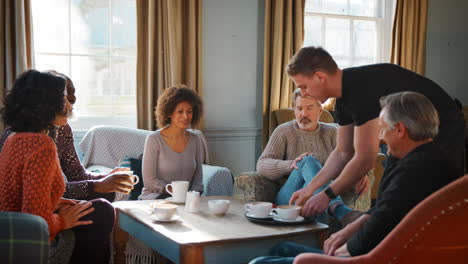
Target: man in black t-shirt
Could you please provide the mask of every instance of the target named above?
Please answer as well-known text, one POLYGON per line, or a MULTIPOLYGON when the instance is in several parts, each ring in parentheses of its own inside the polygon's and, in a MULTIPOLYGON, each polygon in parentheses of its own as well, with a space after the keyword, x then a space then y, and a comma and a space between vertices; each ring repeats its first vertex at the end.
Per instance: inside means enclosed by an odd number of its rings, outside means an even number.
MULTIPOLYGON (((287 67, 287 73, 304 95, 308 95, 323 102, 332 97, 337 98, 336 105, 336 115, 340 126, 338 132, 337 146, 328 159, 323 168, 309 185, 293 194, 289 203, 304 204, 303 215, 315 215, 324 211, 330 200, 355 184, 371 169, 378 151, 379 141, 378 135, 379 131, 378 120, 380 110, 379 97, 403 91, 414 91, 422 94, 430 100, 437 110, 440 120, 439 133, 435 140, 448 159, 456 169, 459 176, 463 175, 464 170, 463 161, 464 131, 464 123, 462 114, 452 99, 440 86, 425 77, 393 64, 376 64, 340 70, 331 56, 323 48, 305 47, 293 56, 287 67), (336 179, 326 190, 312 196, 315 191, 323 185, 333 179, 336 179)), ((395 160, 390 157, 387 165, 395 160)))

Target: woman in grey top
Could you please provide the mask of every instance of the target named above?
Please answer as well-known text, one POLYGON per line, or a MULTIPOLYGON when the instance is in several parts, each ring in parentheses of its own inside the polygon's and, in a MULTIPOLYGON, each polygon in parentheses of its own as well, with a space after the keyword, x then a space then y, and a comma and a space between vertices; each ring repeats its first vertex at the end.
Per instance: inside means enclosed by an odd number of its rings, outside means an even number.
POLYGON ((202 102, 198 95, 193 91, 183 86, 177 86, 166 89, 162 95, 158 100, 155 113, 157 122, 159 129, 147 137, 143 157, 142 171, 143 177, 144 187, 139 198, 143 200, 160 198, 165 198, 169 196, 165 189, 166 185, 174 181, 189 181, 191 190, 203 192, 202 171, 202 157, 203 149, 198 135, 186 130, 197 125, 200 119, 202 112, 202 102))

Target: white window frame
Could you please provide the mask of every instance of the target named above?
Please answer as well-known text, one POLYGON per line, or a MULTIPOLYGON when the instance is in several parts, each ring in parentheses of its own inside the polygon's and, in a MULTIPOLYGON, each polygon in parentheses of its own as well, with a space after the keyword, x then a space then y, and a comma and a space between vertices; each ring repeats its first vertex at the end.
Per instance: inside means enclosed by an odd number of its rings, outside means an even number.
MULTIPOLYGON (((45 56, 59 56, 68 58, 68 73, 65 73, 73 80, 74 80, 72 72, 73 67, 72 62, 72 57, 102 58, 107 58, 110 73, 114 73, 113 69, 114 65, 111 63, 113 59, 136 59, 137 55, 133 56, 117 55, 113 54, 112 31, 113 33, 112 21, 113 17, 112 0, 108 0, 109 4, 109 25, 109 41, 107 54, 94 54, 72 53, 72 27, 71 0, 67 0, 68 14, 67 18, 68 20, 68 52, 40 52, 34 51, 34 55, 45 56)), ((137 117, 136 114, 134 118, 126 117, 124 121, 118 116, 87 116, 79 117, 79 121, 70 121, 75 122, 92 123, 93 125, 110 124, 114 125, 118 122, 122 126, 136 127, 137 123, 137 117), (134 125, 129 124, 130 120, 134 120, 134 125)), ((117 96, 132 96, 132 94, 126 94, 123 86, 122 85, 119 94, 108 94, 109 98, 117 96)), ((88 130, 86 129, 72 129, 80 136, 88 130)), ((98 95, 104 95, 102 91, 96 91, 98 95)), ((94 89, 98 89, 97 81, 94 89)), ((136 96, 136 89, 135 91, 135 98, 136 96)), ((135 108, 136 106, 136 99, 135 101, 135 108)), ((46 70, 45 68, 40 70, 46 70)), ((135 73, 136 75, 136 68, 135 73)))
MULTIPOLYGON (((376 21, 377 27, 377 38, 376 61, 373 63, 390 62, 391 47, 392 45, 392 30, 396 0, 379 0, 377 3, 377 9, 380 10, 380 16, 374 17, 363 16, 347 15, 305 11, 305 17, 310 16, 321 17, 322 21, 322 42, 320 46, 324 47, 326 49, 325 43, 326 25, 325 20, 328 18, 337 18, 350 20, 350 50, 353 51, 353 37, 354 39, 353 28, 353 20, 361 20, 376 21)), ((352 52, 349 57, 350 61, 349 67, 355 66, 353 63, 355 57, 352 52)), ((350 9, 350 0, 347 0, 348 11, 350 9)))

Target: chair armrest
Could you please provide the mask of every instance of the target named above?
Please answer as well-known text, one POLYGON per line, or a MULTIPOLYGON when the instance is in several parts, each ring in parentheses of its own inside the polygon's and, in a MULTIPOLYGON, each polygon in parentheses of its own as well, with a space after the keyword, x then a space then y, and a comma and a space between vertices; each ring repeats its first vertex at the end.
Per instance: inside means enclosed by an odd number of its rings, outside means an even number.
POLYGON ((10 263, 48 263, 49 237, 49 231, 48 226, 45 220, 39 216, 26 213, 14 212, 0 212, 0 236, 4 242, 0 243, 0 255, 3 260, 10 263))
POLYGON ((203 181, 204 189, 203 194, 206 196, 232 196, 233 192, 233 185, 234 181, 233 176, 230 170, 224 167, 214 166, 202 164, 203 176, 203 181))
POLYGON ((256 172, 244 172, 237 176, 235 182, 235 186, 240 189, 243 193, 245 201, 262 201, 275 202, 276 195, 280 188, 281 184, 268 179, 260 175, 256 172))

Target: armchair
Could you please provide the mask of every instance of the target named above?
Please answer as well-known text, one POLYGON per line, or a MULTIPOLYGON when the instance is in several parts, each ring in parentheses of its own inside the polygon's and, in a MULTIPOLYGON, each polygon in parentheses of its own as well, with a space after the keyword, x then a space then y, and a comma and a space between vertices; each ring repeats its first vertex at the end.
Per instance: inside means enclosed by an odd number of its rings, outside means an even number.
POLYGON ((367 263, 446 263, 457 264, 466 263, 468 258, 468 229, 466 225, 468 217, 468 175, 465 176, 451 183, 429 196, 409 212, 397 226, 387 236, 377 247, 367 254, 360 256, 344 258, 308 253, 302 254, 295 258, 294 264, 301 264, 312 263, 316 264, 367 263))
POLYGON ((48 225, 44 219, 38 216, 30 214, 17 212, 0 212, 0 259, 2 262, 15 263, 48 263, 49 240, 48 242, 49 234, 48 225))
MULTIPOLYGON (((260 175, 255 170, 250 172, 244 172, 237 176, 235 182, 235 186, 241 190, 246 201, 274 201, 277 193, 286 180, 285 178, 279 181, 273 181, 260 175)), ((291 107, 286 109, 279 109, 272 112, 270 116, 271 118, 271 124, 270 131, 273 131, 276 126, 294 119, 294 111, 291 107)), ((363 194, 356 200, 354 209, 362 211, 365 211, 369 209, 371 204, 371 187, 368 192, 363 194)), ((323 111, 319 119, 320 122, 330 123, 334 122, 334 117, 326 110, 323 111)), ((374 170, 372 169, 367 173, 372 187, 374 183, 374 170)), ((379 180, 381 175, 378 175, 379 180)), ((381 174, 382 170, 379 171, 381 174)), ((375 164, 377 165, 377 160, 375 164)))

